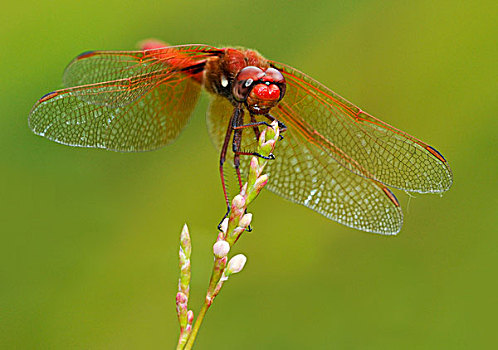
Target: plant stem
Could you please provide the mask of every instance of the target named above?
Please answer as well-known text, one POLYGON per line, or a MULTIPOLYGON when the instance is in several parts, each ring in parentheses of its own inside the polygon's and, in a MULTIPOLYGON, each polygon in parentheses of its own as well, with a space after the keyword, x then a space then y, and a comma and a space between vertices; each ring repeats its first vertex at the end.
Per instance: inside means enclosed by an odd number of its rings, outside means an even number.
MULTIPOLYGON (((184 249, 182 244, 180 252, 180 263, 181 273, 185 272, 185 276, 181 275, 177 297, 177 308, 181 329, 180 338, 177 350, 191 350, 206 313, 226 280, 233 274, 240 272, 243 268, 247 259, 243 254, 234 255, 228 262, 227 254, 243 232, 248 228, 251 222, 252 215, 247 213, 247 207, 257 196, 268 181, 268 175, 261 174, 273 151, 279 136, 278 124, 275 120, 271 126, 261 132, 258 144, 258 153, 264 157, 252 157, 250 161, 248 179, 238 195, 233 198, 231 205, 230 216, 223 221, 221 232, 219 232, 217 241, 213 247, 213 253, 215 257, 213 269, 204 303, 191 330, 188 328, 187 340, 184 347, 182 337, 186 322, 191 326, 194 318, 192 312, 187 307, 189 285, 184 286, 183 281, 190 281, 190 263, 185 269, 183 263, 188 261, 182 254, 186 250, 190 258, 190 249, 184 249)), ((185 239, 180 239, 183 244, 185 239)), ((184 244, 187 248, 191 246, 184 244)))
POLYGON ((193 345, 194 345, 195 339, 202 323, 205 315, 209 307, 207 300, 206 299, 199 313, 195 322, 191 333, 184 349, 188 350, 192 349, 193 345))

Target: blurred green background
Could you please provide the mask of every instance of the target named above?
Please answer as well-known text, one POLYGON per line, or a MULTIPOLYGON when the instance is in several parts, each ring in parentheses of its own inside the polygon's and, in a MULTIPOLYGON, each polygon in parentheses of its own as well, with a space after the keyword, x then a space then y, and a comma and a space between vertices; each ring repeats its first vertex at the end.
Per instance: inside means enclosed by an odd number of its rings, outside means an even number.
POLYGON ((63 69, 74 56, 89 49, 134 49, 137 41, 154 36, 173 44, 204 43, 215 45, 238 45, 257 49, 266 57, 295 66, 380 118, 424 140, 445 154, 454 172, 454 187, 443 196, 421 195, 412 198, 398 191, 405 215, 405 224, 398 237, 384 237, 352 230, 265 191, 254 204, 254 233, 245 235, 233 250, 249 256, 245 270, 230 280, 210 310, 198 338, 198 349, 326 349, 475 349, 496 346, 497 188, 497 48, 496 1, 410 1, 248 1, 244 2, 224 1, 21 1, 5 3, 0 14, 0 73, 1 225, 0 349, 144 349, 175 348, 178 330, 174 304, 177 279, 177 244, 183 222, 188 222, 193 239, 193 273, 191 305, 198 313, 210 274, 215 227, 224 209, 217 168, 218 156, 209 139, 204 121, 208 98, 203 97, 188 127, 174 144, 153 153, 125 154, 62 146, 33 135, 26 124, 30 107, 44 94, 60 87, 63 69))

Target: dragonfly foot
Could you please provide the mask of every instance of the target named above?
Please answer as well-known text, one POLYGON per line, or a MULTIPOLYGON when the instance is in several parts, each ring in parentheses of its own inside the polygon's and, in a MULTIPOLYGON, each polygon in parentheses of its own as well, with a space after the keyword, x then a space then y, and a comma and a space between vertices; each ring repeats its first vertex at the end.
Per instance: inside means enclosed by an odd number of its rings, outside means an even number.
POLYGON ((260 154, 256 152, 254 152, 253 155, 267 160, 274 160, 275 158, 275 156, 271 153, 270 152, 269 156, 265 156, 260 154))
POLYGON ((222 225, 223 221, 227 218, 231 210, 231 209, 230 205, 227 206, 227 210, 226 212, 219 223, 217 227, 218 230, 223 232, 222 225))

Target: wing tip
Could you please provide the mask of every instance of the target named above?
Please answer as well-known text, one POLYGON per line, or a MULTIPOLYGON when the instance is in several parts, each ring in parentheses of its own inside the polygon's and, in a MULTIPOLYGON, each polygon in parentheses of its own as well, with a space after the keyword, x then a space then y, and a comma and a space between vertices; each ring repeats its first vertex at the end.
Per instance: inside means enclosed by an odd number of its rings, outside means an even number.
POLYGON ((82 52, 82 53, 77 56, 76 56, 75 60, 78 60, 90 57, 96 54, 96 51, 94 50, 90 50, 88 51, 82 52))
POLYGON ((52 91, 42 96, 38 101, 38 103, 42 103, 52 98, 57 96, 60 93, 57 91, 52 91))
POLYGON ((44 95, 35 103, 30 112, 28 116, 28 126, 33 132, 34 133, 41 136, 45 136, 42 132, 38 131, 36 123, 33 119, 35 110, 43 103, 55 97, 59 94, 59 91, 53 91, 44 95))

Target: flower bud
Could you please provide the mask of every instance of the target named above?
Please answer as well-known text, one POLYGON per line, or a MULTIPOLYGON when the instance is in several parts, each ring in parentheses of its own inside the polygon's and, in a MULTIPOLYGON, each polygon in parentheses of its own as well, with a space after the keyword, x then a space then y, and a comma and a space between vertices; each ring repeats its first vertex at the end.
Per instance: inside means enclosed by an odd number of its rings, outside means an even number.
POLYGON ((275 119, 271 124, 271 128, 267 128, 268 130, 267 135, 267 139, 271 139, 275 141, 277 140, 279 135, 278 123, 275 119))
POLYGON ((218 258, 222 258, 227 256, 228 252, 230 251, 230 247, 229 243, 224 240, 219 240, 221 241, 217 241, 213 246, 213 251, 214 255, 218 258))
POLYGON ((187 320, 188 324, 192 325, 194 318, 194 314, 192 310, 189 310, 187 313, 187 320))
POLYGON ((188 301, 188 297, 182 292, 178 292, 176 296, 176 300, 177 304, 186 305, 188 301))
POLYGON ((268 175, 266 174, 259 176, 255 183, 254 187, 256 191, 260 191, 267 183, 268 181, 268 175))
POLYGON ((252 220, 252 214, 250 213, 248 213, 244 215, 239 222, 239 224, 238 226, 245 229, 246 228, 249 226, 252 220))
POLYGON ((187 309, 188 297, 182 292, 178 292, 176 296, 176 307, 177 315, 180 325, 182 329, 188 324, 188 313, 187 309))
POLYGON ((180 244, 186 259, 189 259, 191 254, 191 242, 189 232, 187 225, 188 224, 184 224, 181 234, 180 239, 180 244))
POLYGON ((255 182, 257 177, 260 175, 261 175, 261 170, 257 157, 252 157, 250 162, 250 166, 248 182, 249 183, 251 184, 255 182))
POLYGON ((239 195, 237 195, 233 198, 232 203, 232 208, 234 209, 238 208, 239 209, 243 208, 245 204, 245 200, 243 196, 239 195))
POLYGON ((227 218, 225 218, 222 222, 220 226, 221 226, 221 229, 223 233, 226 233, 228 226, 229 219, 227 218))
POLYGON ((243 254, 239 254, 235 256, 228 262, 228 265, 225 271, 225 274, 227 277, 232 274, 240 272, 243 269, 247 259, 243 254))

